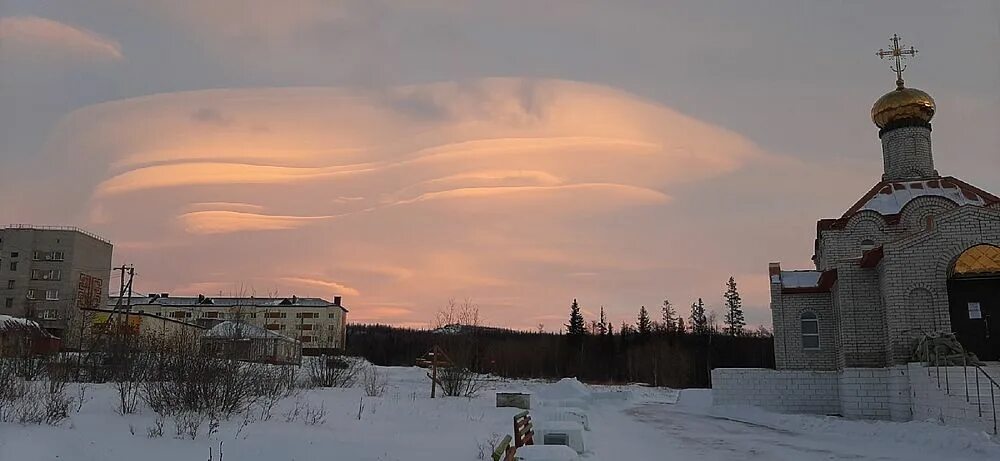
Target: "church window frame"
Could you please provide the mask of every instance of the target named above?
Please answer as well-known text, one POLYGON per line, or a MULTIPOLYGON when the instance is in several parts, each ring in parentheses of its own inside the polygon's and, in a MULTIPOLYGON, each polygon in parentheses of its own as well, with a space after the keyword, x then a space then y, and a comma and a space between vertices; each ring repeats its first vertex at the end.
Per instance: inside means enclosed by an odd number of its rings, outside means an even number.
POLYGON ((807 310, 800 315, 800 326, 801 342, 803 350, 820 350, 821 346, 819 324, 819 319, 817 314, 807 310))

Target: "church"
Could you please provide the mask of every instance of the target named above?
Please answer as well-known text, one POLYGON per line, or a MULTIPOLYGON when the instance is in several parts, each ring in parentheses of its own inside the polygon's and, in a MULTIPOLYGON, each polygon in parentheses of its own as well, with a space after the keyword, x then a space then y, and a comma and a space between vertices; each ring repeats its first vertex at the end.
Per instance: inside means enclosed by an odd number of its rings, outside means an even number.
POLYGON ((876 101, 870 113, 881 140, 884 169, 881 180, 839 217, 817 221, 813 270, 785 270, 776 262, 769 267, 776 364, 779 369, 837 370, 852 367, 882 367, 911 361, 915 339, 927 332, 954 331, 962 345, 983 360, 1000 360, 1000 198, 953 176, 943 176, 935 169, 931 139, 935 102, 927 92, 905 86, 899 66, 896 87, 876 101))
MULTIPOLYGON (((815 267, 807 270, 790 270, 772 262, 768 270, 775 344, 775 370, 714 370, 713 375, 716 403, 750 403, 783 411, 834 414, 864 418, 907 420, 921 416, 930 402, 918 402, 915 344, 928 333, 953 332, 964 349, 985 361, 1000 360, 1000 198, 954 176, 943 176, 935 167, 932 146, 932 120, 938 107, 927 92, 906 86, 903 80, 904 60, 917 52, 901 46, 897 35, 892 37, 892 49, 879 51, 878 56, 893 59, 897 86, 876 101, 870 112, 881 142, 884 169, 880 180, 840 216, 817 221, 813 260, 815 267), (777 388, 780 398, 763 396, 739 397, 732 380, 756 385, 766 393, 777 388)), ((993 373, 993 381, 1000 381, 999 367, 984 367, 993 373)))

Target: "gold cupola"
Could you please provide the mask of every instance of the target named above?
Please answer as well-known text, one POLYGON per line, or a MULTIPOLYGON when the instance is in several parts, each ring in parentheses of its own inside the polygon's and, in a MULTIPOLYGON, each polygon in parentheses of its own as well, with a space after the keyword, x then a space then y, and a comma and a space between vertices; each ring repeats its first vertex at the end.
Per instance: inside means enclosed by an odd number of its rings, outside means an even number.
POLYGON ((914 125, 928 126, 935 113, 936 105, 932 97, 927 93, 918 89, 905 87, 902 75, 906 68, 905 59, 915 56, 917 52, 912 46, 908 48, 900 45, 900 39, 897 34, 890 38, 892 46, 889 50, 881 49, 875 54, 881 58, 891 58, 894 62, 890 67, 892 71, 896 73, 896 88, 878 99, 873 106, 871 112, 872 120, 880 129, 885 130, 901 126, 914 125))
POLYGON ((935 102, 929 94, 921 90, 900 85, 896 89, 885 94, 876 101, 872 108, 871 114, 873 122, 881 129, 902 124, 913 121, 918 124, 929 124, 935 113, 936 107, 935 102))

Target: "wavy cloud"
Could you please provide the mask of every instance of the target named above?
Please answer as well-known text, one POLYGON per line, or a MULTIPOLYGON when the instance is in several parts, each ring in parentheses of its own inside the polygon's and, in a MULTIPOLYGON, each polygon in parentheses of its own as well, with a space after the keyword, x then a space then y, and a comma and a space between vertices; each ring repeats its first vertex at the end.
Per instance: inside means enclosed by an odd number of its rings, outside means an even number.
POLYGON ((448 297, 472 296, 488 302, 496 323, 533 327, 541 319, 537 300, 571 298, 572 286, 597 290, 611 282, 625 286, 666 269, 670 261, 692 257, 677 235, 663 229, 680 192, 692 183, 716 180, 765 155, 741 136, 613 88, 568 81, 507 78, 374 89, 316 88, 228 89, 162 94, 86 107, 64 118, 48 141, 46 155, 73 170, 89 193, 81 206, 102 225, 112 226, 138 261, 157 261, 145 273, 165 289, 209 289, 219 284, 250 283, 260 292, 278 291, 317 296, 343 294, 357 319, 413 323, 448 297), (169 257, 158 253, 159 245, 142 246, 142 239, 170 243, 169 257))
POLYGON ((121 45, 116 41, 85 29, 49 19, 33 16, 16 16, 12 17, 0 17, 0 56, 10 53, 36 57, 43 54, 58 57, 69 57, 102 60, 119 60, 123 58, 121 45))

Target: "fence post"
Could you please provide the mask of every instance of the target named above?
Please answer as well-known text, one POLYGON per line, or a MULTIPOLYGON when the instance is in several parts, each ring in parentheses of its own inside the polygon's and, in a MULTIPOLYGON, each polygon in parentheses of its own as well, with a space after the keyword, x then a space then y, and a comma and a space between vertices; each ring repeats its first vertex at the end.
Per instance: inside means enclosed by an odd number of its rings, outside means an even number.
POLYGON ((980 379, 978 375, 979 369, 977 365, 976 385, 977 397, 977 406, 979 417, 982 417, 981 398, 980 385, 979 383, 980 379))
POLYGON ((998 434, 997 418, 996 413, 996 408, 995 393, 994 388, 997 386, 991 386, 991 398, 993 414, 994 431, 994 435, 998 434))
MULTIPOLYGON (((963 351, 963 379, 965 383, 966 396, 967 404, 969 401, 969 387, 967 377, 967 356, 963 351)), ((978 380, 978 374, 974 374, 976 377, 978 380)))

